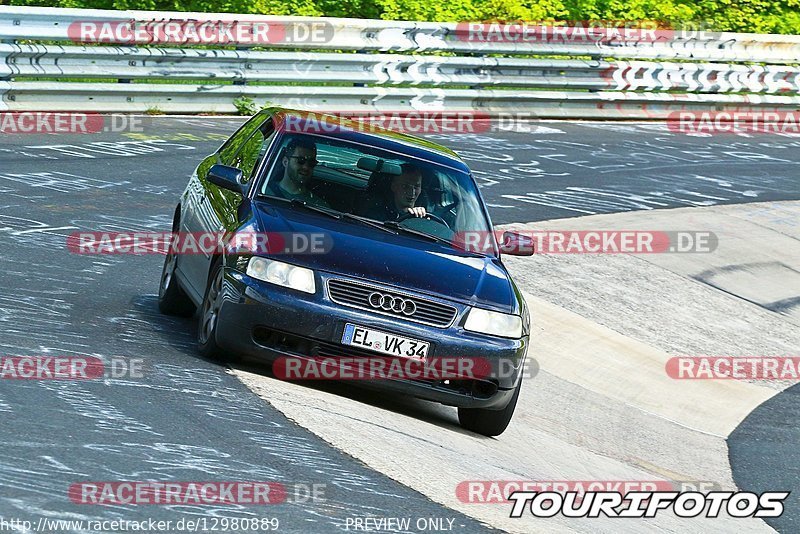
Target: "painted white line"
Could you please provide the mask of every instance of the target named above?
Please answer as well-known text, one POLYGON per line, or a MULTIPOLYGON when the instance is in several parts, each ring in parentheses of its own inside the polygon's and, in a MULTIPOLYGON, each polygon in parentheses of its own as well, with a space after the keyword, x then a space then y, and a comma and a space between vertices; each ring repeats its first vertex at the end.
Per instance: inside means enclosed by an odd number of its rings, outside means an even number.
POLYGON ((60 230, 76 229, 79 227, 73 226, 64 226, 60 227, 53 227, 37 228, 19 231, 13 232, 12 235, 20 235, 32 233, 43 232, 48 232, 60 230))

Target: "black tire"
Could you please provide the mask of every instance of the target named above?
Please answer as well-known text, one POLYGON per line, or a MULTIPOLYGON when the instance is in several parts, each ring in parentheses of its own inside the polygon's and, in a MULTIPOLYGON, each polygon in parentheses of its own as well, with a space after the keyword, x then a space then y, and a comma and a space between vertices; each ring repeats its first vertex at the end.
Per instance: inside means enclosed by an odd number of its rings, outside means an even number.
POLYGON ((522 380, 520 380, 508 405, 504 408, 500 410, 495 410, 476 408, 458 408, 459 423, 462 427, 467 430, 490 437, 502 434, 508 426, 513 416, 520 392, 521 388, 522 380))
POLYGON ((159 286, 158 305, 160 312, 164 314, 185 317, 190 317, 195 313, 196 307, 181 286, 179 281, 175 274, 175 270, 177 263, 177 257, 171 249, 166 256, 162 272, 159 286))
POLYGON ((217 260, 214 264, 199 312, 197 339, 199 353, 203 356, 220 362, 233 361, 234 357, 218 346, 216 339, 217 327, 222 300, 222 287, 224 276, 224 269, 221 261, 217 260))

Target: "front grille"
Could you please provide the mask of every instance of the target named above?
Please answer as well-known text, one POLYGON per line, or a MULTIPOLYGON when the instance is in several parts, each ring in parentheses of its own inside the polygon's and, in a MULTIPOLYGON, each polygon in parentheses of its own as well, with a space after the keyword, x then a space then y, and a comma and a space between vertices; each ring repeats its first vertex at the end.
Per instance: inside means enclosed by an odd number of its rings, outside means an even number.
POLYGON ((447 327, 451 325, 457 314, 457 309, 451 305, 442 304, 418 297, 375 286, 362 283, 342 280, 328 280, 328 292, 332 301, 342 305, 358 308, 381 314, 438 327, 447 327), (404 302, 412 302, 413 306, 409 304, 404 307, 397 306, 393 309, 387 309, 376 306, 370 305, 370 297, 374 292, 392 299, 400 299, 404 302))
MULTIPOLYGON (((291 334, 271 329, 264 326, 258 326, 253 329, 253 340, 260 345, 268 348, 286 353, 291 353, 306 357, 337 358, 393 358, 385 354, 358 347, 316 340, 308 337, 291 334)), ((432 345, 428 354, 430 359, 435 352, 432 345)), ((402 356, 396 358, 402 361, 402 356)))
POLYGON ((365 349, 339 344, 328 343, 322 342, 318 342, 315 347, 314 355, 319 357, 328 358, 339 358, 343 357, 352 358, 373 358, 377 357, 386 358, 391 358, 389 356, 365 349))
MULTIPOLYGON (((348 346, 337 343, 327 342, 274 330, 264 326, 258 326, 253 331, 253 338, 256 343, 265 347, 287 353, 293 353, 303 357, 322 358, 362 358, 366 359, 377 358, 392 358, 392 357, 356 347, 348 346)), ((432 388, 456 393, 460 395, 483 399, 490 398, 496 393, 498 388, 497 382, 494 378, 476 379, 453 379, 443 380, 439 379, 409 378, 409 381, 427 385, 432 388)), ((433 353, 432 346, 429 359, 433 353)), ((400 357, 394 358, 403 361, 400 357)))

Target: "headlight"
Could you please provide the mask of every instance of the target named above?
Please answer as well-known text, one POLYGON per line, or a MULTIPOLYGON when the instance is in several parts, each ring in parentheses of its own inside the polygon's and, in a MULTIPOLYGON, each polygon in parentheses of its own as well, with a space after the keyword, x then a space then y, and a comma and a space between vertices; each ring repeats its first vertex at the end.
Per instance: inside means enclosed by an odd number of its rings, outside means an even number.
POLYGON ((520 316, 507 314, 476 308, 472 308, 469 312, 464 327, 467 330, 496 336, 516 339, 522 337, 523 330, 522 319, 520 316))
POLYGON ((315 293, 315 284, 314 273, 312 270, 269 259, 258 257, 251 257, 248 263, 246 271, 247 275, 260 280, 312 294, 315 293))

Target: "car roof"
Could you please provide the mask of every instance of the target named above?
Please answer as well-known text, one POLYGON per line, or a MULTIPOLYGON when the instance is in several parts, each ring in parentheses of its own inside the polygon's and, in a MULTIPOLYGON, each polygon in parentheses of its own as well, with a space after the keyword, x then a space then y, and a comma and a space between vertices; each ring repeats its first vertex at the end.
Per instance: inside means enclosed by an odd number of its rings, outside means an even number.
POLYGON ((452 167, 468 173, 469 169, 457 154, 446 147, 422 138, 373 125, 366 125, 362 123, 319 112, 272 107, 262 111, 275 119, 276 130, 288 133, 305 133, 355 142, 403 153, 422 159, 452 167))

